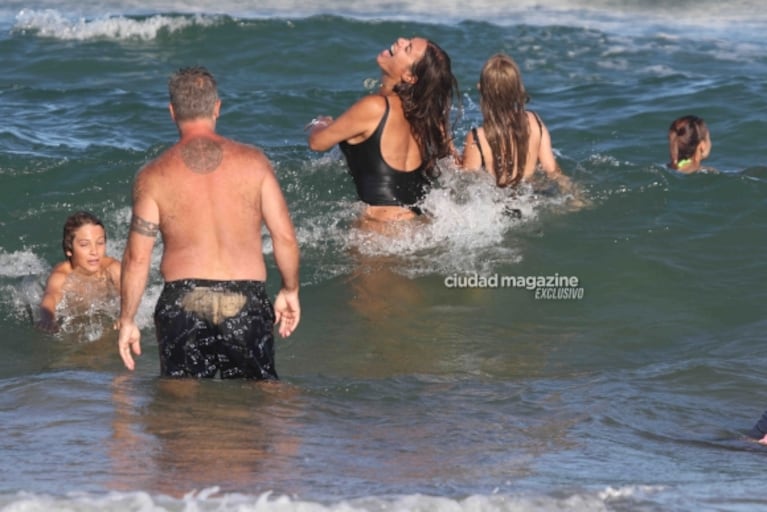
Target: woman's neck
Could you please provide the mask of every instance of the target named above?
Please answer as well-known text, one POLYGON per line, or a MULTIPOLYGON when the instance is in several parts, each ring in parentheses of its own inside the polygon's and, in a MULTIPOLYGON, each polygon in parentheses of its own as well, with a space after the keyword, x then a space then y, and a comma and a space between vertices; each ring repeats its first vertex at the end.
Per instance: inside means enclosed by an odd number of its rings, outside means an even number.
POLYGON ((386 96, 390 96, 395 95, 394 88, 397 84, 395 80, 390 77, 384 74, 381 79, 381 84, 379 88, 379 94, 386 96))

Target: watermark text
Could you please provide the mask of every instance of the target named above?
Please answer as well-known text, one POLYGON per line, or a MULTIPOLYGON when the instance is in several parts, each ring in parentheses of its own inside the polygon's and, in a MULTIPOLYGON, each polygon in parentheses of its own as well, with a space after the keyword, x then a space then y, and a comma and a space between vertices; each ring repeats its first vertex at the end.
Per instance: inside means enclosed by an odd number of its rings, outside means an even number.
POLYGON ((581 300, 584 296, 584 289, 580 284, 578 276, 554 274, 546 275, 508 275, 492 274, 486 275, 474 273, 470 274, 454 274, 444 277, 444 285, 448 288, 511 288, 534 291, 535 300, 581 300))

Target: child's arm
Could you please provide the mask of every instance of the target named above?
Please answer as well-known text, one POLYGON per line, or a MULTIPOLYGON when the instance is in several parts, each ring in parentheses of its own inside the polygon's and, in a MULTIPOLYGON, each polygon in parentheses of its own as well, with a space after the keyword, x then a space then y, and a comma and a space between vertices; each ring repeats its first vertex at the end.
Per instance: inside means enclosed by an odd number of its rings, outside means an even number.
POLYGON ((58 326, 55 315, 56 308, 62 297, 63 293, 63 286, 67 276, 67 273, 61 269, 59 264, 52 272, 47 281, 46 288, 40 306, 40 318, 38 322, 38 327, 43 330, 50 332, 54 332, 58 330, 58 326))

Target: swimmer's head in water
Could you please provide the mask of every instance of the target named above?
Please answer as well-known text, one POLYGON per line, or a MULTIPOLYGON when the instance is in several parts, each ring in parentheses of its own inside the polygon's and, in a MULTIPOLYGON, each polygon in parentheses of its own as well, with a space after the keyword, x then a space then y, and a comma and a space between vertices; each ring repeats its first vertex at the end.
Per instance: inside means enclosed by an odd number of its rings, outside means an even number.
POLYGON ((104 235, 106 238, 106 231, 101 220, 90 212, 84 211, 78 211, 67 218, 65 222, 63 230, 62 247, 65 256, 69 261, 73 254, 73 243, 75 238, 75 234, 78 229, 85 225, 93 225, 100 226, 104 231, 104 235))
POLYGON ((693 159, 697 151, 700 160, 707 157, 711 149, 710 134, 707 125, 703 119, 694 115, 687 115, 674 120, 670 126, 668 134, 670 158, 669 167, 678 169, 693 159))

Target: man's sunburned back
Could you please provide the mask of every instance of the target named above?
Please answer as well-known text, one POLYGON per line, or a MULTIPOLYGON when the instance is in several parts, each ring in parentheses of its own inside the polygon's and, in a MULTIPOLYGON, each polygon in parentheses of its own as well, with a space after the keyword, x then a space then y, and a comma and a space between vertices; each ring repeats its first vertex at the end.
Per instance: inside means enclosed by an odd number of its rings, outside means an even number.
POLYGON ((273 330, 276 325, 281 336, 290 336, 300 320, 299 283, 299 250, 288 208, 268 159, 259 149, 222 138, 214 132, 221 107, 214 77, 202 65, 178 69, 168 81, 170 99, 169 112, 180 134, 179 142, 148 164, 137 174, 133 189, 131 225, 121 267, 121 292, 118 349, 126 369, 135 370, 134 356, 141 354, 141 331, 135 320, 148 279, 157 232, 161 234, 164 246, 161 271, 166 282, 156 305, 154 318, 160 352, 161 375, 208 377, 220 372, 222 377, 278 378, 274 370, 273 330), (265 290, 266 270, 262 249, 262 225, 270 234, 282 285, 272 303, 265 290), (198 312, 206 319, 204 327, 198 312))
POLYGON ((265 175, 272 172, 268 160, 258 149, 211 134, 185 137, 140 172, 138 189, 147 194, 156 202, 159 212, 159 224, 164 246, 161 271, 166 281, 193 278, 223 280, 266 280, 266 272, 262 251, 261 234, 261 187, 265 175))

